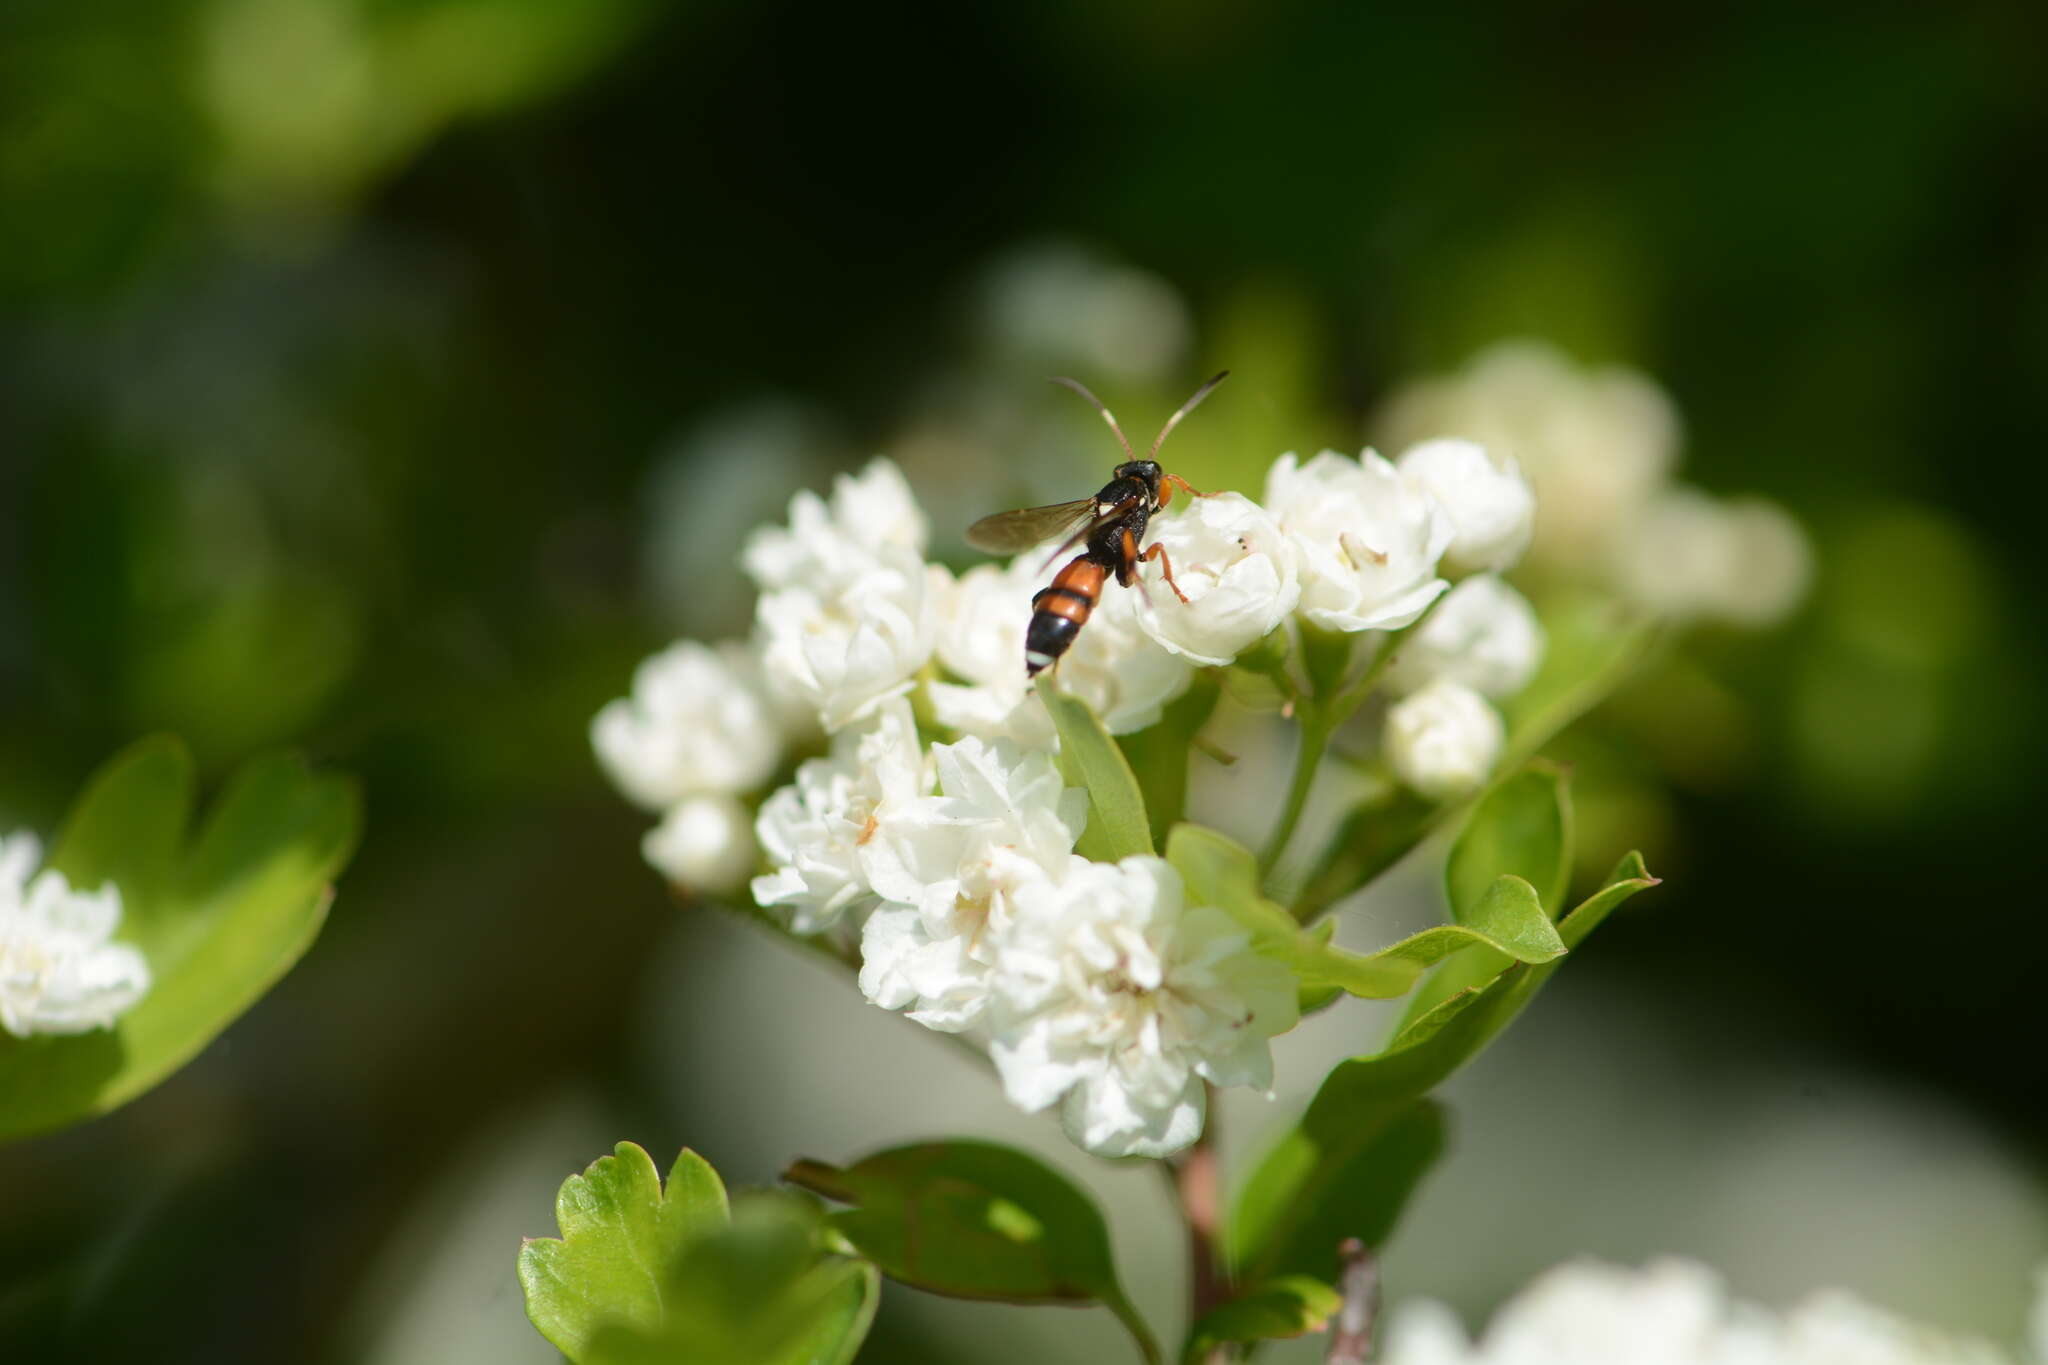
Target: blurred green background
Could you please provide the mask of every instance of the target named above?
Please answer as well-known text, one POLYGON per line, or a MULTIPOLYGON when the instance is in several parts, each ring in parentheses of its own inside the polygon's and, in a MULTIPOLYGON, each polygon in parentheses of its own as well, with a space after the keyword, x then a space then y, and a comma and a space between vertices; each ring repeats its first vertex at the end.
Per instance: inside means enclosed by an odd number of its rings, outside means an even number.
MULTIPOLYGON (((1958 1326, 2014 1332, 2032 1258, 2048 1255, 2048 1057, 2039 1023, 2039 898, 2021 886, 2041 763, 2040 385, 2048 370, 2048 69, 2039 14, 2024 6, 1410 7, 1332 3, 852 7, 525 0, 8 1, 0 12, 0 821, 48 832, 91 767, 138 733, 177 731, 214 775, 279 742, 365 780, 369 831, 321 943, 275 994, 174 1081, 112 1118, 0 1153, 0 1359, 157 1361, 542 1360, 511 1279, 517 1234, 545 1234, 558 1178, 626 1136, 658 1152, 693 1142, 741 1181, 803 1153, 839 1159, 890 1136, 830 1086, 860 1059, 820 1051, 863 1007, 796 964, 772 959, 746 995, 728 922, 675 909, 637 857, 641 820, 605 787, 587 751, 587 719, 663 641, 745 629, 737 535, 856 457, 898 453, 948 539, 973 514, 1088 483, 1111 459, 1093 418, 1042 380, 1071 366, 1142 428, 1218 364, 1238 377, 1177 440, 1191 463, 1362 443, 1365 417, 1396 383, 1517 335, 1656 375, 1685 414, 1688 478, 1783 500, 1812 533, 1819 574, 1807 609, 1773 634, 1706 634, 1571 743, 1600 821, 1645 834, 1667 887, 1621 921, 1474 1080, 1461 1157, 1415 1214, 1417 1248, 1394 1284, 1479 1310, 1537 1267, 1572 1253, 1718 1252, 1743 1289, 1769 1298, 1840 1280, 1958 1326), (1139 326, 1080 354, 990 323, 1013 263, 1066 253, 1147 272, 1139 326), (1519 1150, 1575 1168, 1504 1242, 1519 1192, 1486 1184, 1519 1150), (1810 1226, 1799 1256, 1761 1262, 1755 1230, 1791 1206, 1810 1226), (767 1027, 803 1064, 735 1062, 767 1027), (1622 1204, 1662 1212, 1662 1224, 1601 1221, 1622 1204)), ((962 1360, 954 1310, 921 1315, 892 1296, 869 1359, 962 1360)))

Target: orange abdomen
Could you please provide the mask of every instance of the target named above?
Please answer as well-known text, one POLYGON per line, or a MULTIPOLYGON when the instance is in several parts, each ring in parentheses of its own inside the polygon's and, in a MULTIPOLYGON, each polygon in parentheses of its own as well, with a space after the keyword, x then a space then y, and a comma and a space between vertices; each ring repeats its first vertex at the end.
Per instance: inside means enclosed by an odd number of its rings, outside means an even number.
POLYGON ((1033 614, 1027 627, 1025 647, 1027 675, 1033 675, 1055 662, 1069 648, 1098 600, 1107 570, 1084 554, 1067 563, 1055 576, 1050 584, 1033 597, 1033 614))

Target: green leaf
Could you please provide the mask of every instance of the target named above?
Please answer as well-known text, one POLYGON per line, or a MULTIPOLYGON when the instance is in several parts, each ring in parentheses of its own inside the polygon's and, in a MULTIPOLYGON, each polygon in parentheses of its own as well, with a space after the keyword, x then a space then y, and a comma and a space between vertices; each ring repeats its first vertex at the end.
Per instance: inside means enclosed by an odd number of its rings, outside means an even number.
POLYGON ((615 1149, 563 1183, 556 1199, 556 1219, 561 1238, 527 1240, 518 1257, 518 1271, 530 1320, 539 1332, 571 1359, 582 1360, 597 1330, 607 1323, 620 1323, 652 1331, 663 1324, 666 1270, 688 1241, 726 1227, 729 1208, 723 1184, 707 1161, 685 1148, 673 1165, 665 1192, 649 1154, 635 1144, 621 1141, 615 1149))
MULTIPOLYGON (((1571 868, 1571 816, 1568 775, 1556 766, 1538 761, 1499 779, 1473 806, 1445 864, 1445 895, 1455 920, 1470 924, 1498 879, 1513 873, 1540 888, 1541 903, 1553 912, 1563 907, 1571 868)), ((1409 1023, 1466 989, 1491 980, 1508 966, 1513 955, 1477 946, 1442 964, 1409 1002, 1402 1023, 1409 1023)))
MULTIPOLYGON (((1489 891, 1502 876, 1514 874, 1541 888, 1542 904, 1554 913, 1565 904, 1573 858, 1569 776, 1564 770, 1539 760, 1500 780, 1473 809, 1446 862, 1445 891, 1454 915, 1460 922, 1474 924, 1489 891)), ((1512 955, 1477 947, 1440 966, 1409 1003, 1403 1022, 1410 1022, 1461 991, 1491 979, 1505 969, 1512 955)))
POLYGON ((1438 926, 1367 955, 1331 945, 1329 930, 1305 931, 1288 913, 1261 894, 1256 860, 1250 852, 1212 829, 1184 824, 1175 828, 1167 841, 1167 859, 1181 875, 1191 903, 1222 907, 1250 932, 1257 950, 1288 963, 1297 973, 1313 1004, 1328 987, 1366 998, 1392 998, 1408 992, 1429 966, 1470 945, 1500 950, 1517 961, 1544 962, 1563 954, 1563 946, 1525 883, 1501 886, 1472 925, 1438 926))
POLYGON ((159 734, 136 742, 101 768, 73 806, 51 850, 50 865, 63 873, 74 887, 89 888, 112 882, 121 889, 124 916, 122 937, 131 938, 138 925, 160 919, 171 905, 194 797, 195 779, 190 755, 177 739, 159 734))
POLYGON ((1168 831, 1180 821, 1185 809, 1189 763, 1194 739, 1213 712, 1221 689, 1214 670, 1198 670, 1187 691, 1164 707, 1160 722, 1116 740, 1138 783, 1148 818, 1150 847, 1163 847, 1168 831))
POLYGON ((1543 905, 1555 911, 1564 905, 1572 861, 1569 774, 1552 764, 1537 762, 1497 783, 1473 810, 1447 859, 1445 873, 1446 894, 1453 914, 1460 923, 1470 922, 1469 913, 1501 876, 1511 874, 1531 883, 1543 905))
POLYGON ((1314 1111, 1263 1162, 1241 1193, 1230 1233, 1232 1260, 1241 1278, 1258 1284, 1275 1275, 1303 1273, 1335 1280, 1339 1270, 1339 1246, 1353 1236, 1375 1250, 1385 1245, 1413 1193, 1444 1149, 1446 1125, 1443 1109, 1435 1101, 1410 1095, 1362 1115, 1357 1131, 1334 1136, 1309 1127, 1314 1111), (1287 1175, 1314 1186, 1319 1195, 1314 1202, 1291 1202, 1271 1195, 1291 1189, 1287 1175), (1304 1137, 1321 1136, 1322 1142, 1299 1141, 1304 1137))
POLYGON ((151 991, 111 1029, 68 1037, 0 1038, 0 1139, 58 1127, 110 1110, 142 1093, 188 1061, 266 992, 307 951, 324 921, 334 878, 353 849, 361 820, 355 788, 344 779, 312 775, 296 757, 274 756, 253 760, 234 777, 187 848, 194 784, 191 759, 175 740, 160 737, 143 740, 111 760, 87 786, 56 841, 50 863, 81 889, 113 882, 123 893, 121 937, 142 949, 152 973, 151 991))
POLYGON ((832 1216, 833 1226, 890 1278, 929 1292, 955 1297, 1033 1304, 1105 1304, 1128 1327, 1147 1361, 1159 1360, 1158 1346, 1122 1289, 1114 1268, 1107 1227, 1092 1200, 1062 1175, 1025 1153, 998 1144, 960 1140, 909 1145, 876 1153, 844 1169, 811 1160, 797 1162, 784 1174, 787 1180, 851 1207, 832 1216))
POLYGON ((1110 861, 1154 851, 1143 796, 1126 757, 1085 701, 1041 677, 1038 689, 1053 719, 1061 740, 1060 769, 1069 782, 1087 788, 1090 798, 1089 822, 1075 848, 1085 856, 1098 861, 1110 861))
POLYGON ((811 1201, 787 1192, 754 1192, 733 1200, 729 1224, 721 1223, 687 1238, 657 1270, 663 1299, 655 1322, 614 1318, 600 1321, 575 1360, 581 1365, 841 1365, 853 1359, 872 1321, 880 1280, 872 1264, 826 1252, 823 1215, 811 1201))
MULTIPOLYGON (((1391 1226, 1385 1200, 1358 1202, 1347 1194, 1347 1183, 1382 1163, 1373 1148, 1408 1119, 1417 1102, 1478 1052, 1521 1010, 1559 964, 1512 962, 1486 981, 1468 987, 1403 1024, 1385 1051, 1341 1062, 1329 1073, 1299 1123, 1267 1152, 1242 1190, 1232 1225, 1233 1258, 1251 1281, 1287 1271, 1334 1276, 1337 1241, 1355 1235, 1374 1246, 1373 1229, 1391 1226)), ((1576 948, 1619 903, 1657 882, 1645 872, 1639 854, 1623 859, 1602 889, 1560 920, 1557 933, 1567 949, 1576 948)))
POLYGON ((1328 1284, 1305 1275, 1287 1275, 1263 1283, 1209 1311, 1193 1325, 1183 1356, 1184 1365, 1203 1365, 1215 1347, 1223 1343, 1292 1338, 1323 1330, 1342 1305, 1342 1296, 1328 1284))

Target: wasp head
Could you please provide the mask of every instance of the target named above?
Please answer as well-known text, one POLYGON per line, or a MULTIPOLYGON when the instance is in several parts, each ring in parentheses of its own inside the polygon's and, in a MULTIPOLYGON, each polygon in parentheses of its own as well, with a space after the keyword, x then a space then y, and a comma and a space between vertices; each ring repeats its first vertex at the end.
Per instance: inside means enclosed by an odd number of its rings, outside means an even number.
POLYGON ((1117 466, 1114 472, 1117 479, 1136 479, 1144 485, 1152 502, 1156 505, 1159 497, 1162 474, 1161 466, 1153 459, 1131 460, 1117 466))

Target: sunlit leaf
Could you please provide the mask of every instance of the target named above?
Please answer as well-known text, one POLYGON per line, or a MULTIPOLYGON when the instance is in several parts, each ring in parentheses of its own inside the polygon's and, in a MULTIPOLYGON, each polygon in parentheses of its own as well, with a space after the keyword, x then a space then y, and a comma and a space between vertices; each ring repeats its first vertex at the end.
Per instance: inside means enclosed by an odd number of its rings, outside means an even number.
POLYGON ((879 1276, 871 1263, 821 1254, 818 1242, 823 1223, 817 1210, 792 1195, 756 1192, 735 1199, 731 1224, 685 1246, 666 1271, 667 1298, 660 1322, 652 1328, 611 1321, 598 1328, 576 1365, 844 1365, 853 1360, 870 1326, 878 1302, 879 1276))
POLYGON ((344 779, 311 774, 295 757, 275 756, 254 760, 235 775, 188 847, 194 785, 191 759, 175 740, 156 738, 141 741, 109 762, 86 788, 54 845, 50 863, 81 889, 113 882, 122 892, 123 918, 119 935, 143 951, 154 979, 149 993, 111 1029, 67 1037, 0 1038, 0 1138, 57 1127, 112 1109, 143 1092, 185 1063, 261 997, 307 951, 325 918, 333 881, 355 844, 360 820, 356 789, 344 779))
POLYGON ((1061 738, 1060 767, 1068 781, 1089 790, 1090 808, 1087 825, 1076 847, 1084 856, 1100 861, 1115 861, 1124 857, 1154 852, 1142 791, 1124 754, 1086 702, 1042 678, 1038 688, 1061 738))
POLYGON ((1328 1284, 1305 1275, 1287 1275, 1268 1280, 1209 1311, 1193 1325, 1183 1356, 1184 1365, 1204 1365, 1214 1348, 1222 1343, 1293 1338, 1322 1330, 1342 1305, 1341 1295, 1328 1284))
POLYGON ((1159 1359, 1156 1343, 1123 1292, 1114 1267, 1107 1228, 1091 1198, 1035 1157, 999 1144, 960 1140, 917 1144, 880 1151, 843 1169, 815 1161, 797 1161, 784 1178, 852 1208, 831 1215, 833 1226, 890 1278, 926 1291, 956 1297, 1033 1304, 1104 1304, 1124 1322, 1148 1360, 1159 1359))
MULTIPOLYGON (((1479 1051, 1522 1009, 1559 963, 1510 963, 1489 979, 1466 988, 1404 1024, 1384 1051, 1343 1061, 1330 1071, 1299 1123, 1281 1137, 1260 1161, 1241 1193, 1231 1231, 1234 1259, 1251 1281, 1284 1271, 1333 1276, 1338 1241, 1356 1235, 1371 1246, 1373 1226, 1386 1222, 1383 1200, 1354 1204, 1345 1194, 1347 1180, 1376 1162, 1365 1154, 1408 1118, 1416 1103, 1479 1051)), ((1602 889, 1561 919, 1556 928, 1565 948, 1576 948, 1619 903, 1656 882, 1645 873, 1640 856, 1632 853, 1619 864, 1602 889)))
POLYGON ((519 1272, 529 1318, 547 1339, 578 1365, 844 1365, 852 1360, 872 1320, 879 1287, 873 1265, 831 1251, 821 1213, 809 1200, 787 1193, 748 1193, 730 1203, 717 1173, 691 1150, 680 1153, 664 1188, 647 1153, 624 1141, 609 1155, 564 1182, 556 1202, 560 1239, 530 1239, 520 1251, 519 1272))
POLYGON ((726 1227, 729 1208, 723 1184, 708 1163, 687 1148, 676 1158, 665 1191, 649 1155, 634 1143, 620 1142, 613 1152, 564 1182, 555 1201, 560 1239, 530 1239, 519 1252, 518 1269, 529 1318, 541 1334, 572 1359, 582 1360, 596 1331, 608 1322, 654 1330, 662 1324, 667 1268, 689 1240, 726 1227))

